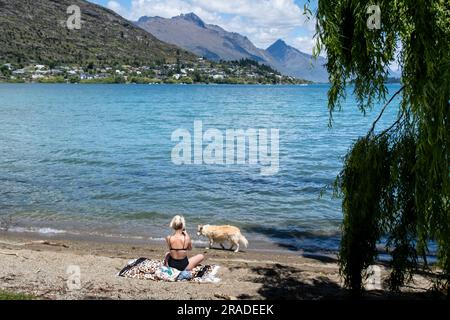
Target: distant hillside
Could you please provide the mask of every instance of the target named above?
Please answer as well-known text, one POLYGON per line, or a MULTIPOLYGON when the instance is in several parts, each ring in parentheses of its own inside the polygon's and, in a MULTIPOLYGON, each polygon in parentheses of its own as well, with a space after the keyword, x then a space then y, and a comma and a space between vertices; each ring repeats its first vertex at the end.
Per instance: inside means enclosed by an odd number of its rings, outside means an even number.
POLYGON ((135 24, 146 30, 162 41, 179 46, 198 55, 214 61, 224 60, 229 61, 249 58, 261 62, 266 62, 269 58, 264 51, 255 47, 249 39, 237 33, 228 32, 216 25, 205 24, 198 16, 193 13, 188 13, 168 19, 157 17, 141 17, 135 24))
POLYGON ((303 79, 307 79, 316 82, 328 82, 328 74, 325 65, 327 60, 322 57, 317 57, 317 59, 308 54, 304 53, 293 47, 288 45, 282 40, 278 40, 265 51, 271 55, 276 62, 276 66, 277 70, 284 74, 303 79))
POLYGON ((197 59, 194 55, 176 47, 162 42, 150 34, 132 24, 112 11, 82 0, 0 0, 0 62, 24 63, 33 61, 50 64, 55 63, 73 63, 82 64, 92 62, 110 64, 147 64, 160 61, 174 61, 178 59, 192 60, 197 59), (66 21, 69 16, 66 12, 69 5, 77 5, 81 8, 82 20, 82 30, 69 30, 66 26, 66 21))
POLYGON ((223 60, 228 61, 242 59, 251 59, 270 66, 286 75, 317 82, 328 82, 328 77, 327 72, 324 66, 325 59, 321 58, 314 60, 311 55, 303 53, 279 40, 266 50, 258 48, 246 37, 236 33, 229 32, 218 26, 204 23, 201 18, 193 13, 189 13, 174 17, 170 19, 159 17, 143 17, 138 20, 136 24, 149 32, 162 41, 176 45, 196 54, 215 61, 223 60))

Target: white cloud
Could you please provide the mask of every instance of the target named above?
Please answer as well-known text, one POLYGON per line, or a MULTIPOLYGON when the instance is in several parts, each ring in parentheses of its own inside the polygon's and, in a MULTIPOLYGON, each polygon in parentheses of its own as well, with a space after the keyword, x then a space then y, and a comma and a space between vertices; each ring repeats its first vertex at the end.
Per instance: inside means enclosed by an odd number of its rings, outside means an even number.
POLYGON ((116 1, 110 1, 107 3, 107 7, 122 16, 127 17, 128 13, 129 12, 116 1))
POLYGON ((301 50, 310 53, 312 46, 305 40, 292 35, 294 31, 302 30, 303 35, 312 37, 314 33, 314 22, 306 19, 301 8, 292 0, 131 0, 131 9, 127 11, 115 1, 110 1, 107 6, 130 20, 136 20, 143 16, 158 16, 169 18, 184 13, 194 12, 207 23, 218 25, 231 32, 237 32, 246 36, 258 47, 265 48, 281 37, 301 50))
POLYGON ((178 15, 182 13, 187 13, 194 12, 204 19, 209 19, 213 18, 214 13, 210 11, 204 9, 200 6, 194 4, 192 0, 131 0, 131 10, 126 17, 132 20, 136 20, 142 16, 160 16, 166 18, 170 18, 178 15))
POLYGON ((296 37, 292 39, 290 44, 295 47, 304 52, 311 53, 316 44, 316 40, 314 38, 307 36, 299 36, 301 37, 296 37))

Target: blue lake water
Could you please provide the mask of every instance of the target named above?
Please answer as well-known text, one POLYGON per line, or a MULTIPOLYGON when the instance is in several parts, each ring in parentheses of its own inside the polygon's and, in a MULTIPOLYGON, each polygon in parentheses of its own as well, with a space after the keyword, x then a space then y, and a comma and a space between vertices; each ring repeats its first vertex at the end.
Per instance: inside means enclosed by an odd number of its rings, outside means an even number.
MULTIPOLYGON (((335 250, 338 246, 340 225, 342 217, 340 200, 331 198, 331 185, 342 166, 342 158, 356 137, 367 133, 381 106, 363 116, 358 109, 350 90, 342 112, 335 113, 333 128, 328 128, 327 85, 294 86, 128 85, 53 85, 1 84, 0 89, 0 215, 13 215, 17 230, 63 231, 67 232, 158 239, 168 232, 167 225, 174 214, 186 216, 189 231, 194 232, 197 224, 232 224, 241 227, 250 240, 269 241, 282 247, 310 250, 327 249, 335 250), (182 127, 193 133, 194 120, 202 120, 204 128, 230 129, 275 128, 280 130, 280 168, 277 175, 261 176, 259 167, 243 165, 215 165, 179 166, 172 163, 171 152, 176 143, 171 141, 171 133, 182 127)), ((395 119, 397 110, 393 107, 387 111, 379 125, 384 128, 395 119)), ((392 93, 398 85, 390 85, 392 93)))

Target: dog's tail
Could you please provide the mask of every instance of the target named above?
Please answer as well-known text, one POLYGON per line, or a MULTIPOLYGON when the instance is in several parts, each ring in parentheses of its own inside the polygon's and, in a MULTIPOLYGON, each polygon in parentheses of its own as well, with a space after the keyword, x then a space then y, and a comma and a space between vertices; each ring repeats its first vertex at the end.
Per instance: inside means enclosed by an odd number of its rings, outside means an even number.
POLYGON ((248 240, 241 234, 239 234, 239 239, 237 240, 247 248, 248 246, 248 240))

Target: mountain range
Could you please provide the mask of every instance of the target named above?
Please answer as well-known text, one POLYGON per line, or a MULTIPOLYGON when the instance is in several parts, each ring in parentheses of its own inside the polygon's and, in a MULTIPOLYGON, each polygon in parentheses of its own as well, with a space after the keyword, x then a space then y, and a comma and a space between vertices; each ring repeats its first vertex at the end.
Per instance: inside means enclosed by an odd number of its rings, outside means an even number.
POLYGON ((13 63, 24 64, 28 62, 44 63, 48 65, 63 64, 89 65, 93 63, 100 65, 147 65, 155 63, 175 63, 179 61, 194 62, 201 56, 213 61, 231 61, 243 59, 250 59, 269 66, 285 75, 316 82, 327 82, 327 75, 323 65, 326 59, 320 58, 314 62, 311 56, 301 52, 280 40, 265 50, 256 47, 248 38, 237 33, 229 32, 218 26, 204 23, 197 15, 190 13, 167 19, 159 17, 142 17, 136 22, 129 21, 111 10, 84 0, 0 0, 0 63, 13 63), (68 17, 67 8, 73 4, 81 8, 81 30, 69 30, 66 25, 68 17))
POLYGON ((46 63, 84 64, 92 62, 111 65, 116 64, 139 64, 143 65, 159 61, 176 61, 180 59, 194 61, 198 58, 191 53, 161 41, 152 35, 110 10, 83 0, 0 0, 0 62, 7 63, 25 63, 31 61, 46 63), (65 26, 68 18, 67 8, 72 5, 76 5, 80 7, 82 14, 82 25, 80 30, 70 30, 65 26))
POLYGON ((306 54, 287 44, 282 40, 278 40, 267 49, 259 49, 246 37, 237 33, 227 31, 217 25, 207 24, 199 17, 193 13, 179 15, 169 19, 160 17, 142 17, 134 23, 153 35, 160 40, 180 47, 200 56, 216 61, 223 60, 227 61, 243 59, 251 59, 268 65, 286 75, 317 82, 328 82, 328 75, 324 65, 327 61, 321 57, 315 59, 310 55, 306 54))

